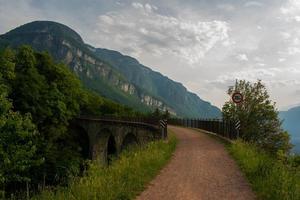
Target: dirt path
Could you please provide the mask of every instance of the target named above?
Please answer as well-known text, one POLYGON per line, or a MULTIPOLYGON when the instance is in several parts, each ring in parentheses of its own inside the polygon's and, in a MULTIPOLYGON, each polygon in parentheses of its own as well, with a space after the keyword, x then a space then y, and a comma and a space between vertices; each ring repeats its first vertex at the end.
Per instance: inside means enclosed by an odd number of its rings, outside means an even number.
POLYGON ((136 200, 249 200, 256 199, 248 184, 235 163, 225 150, 223 145, 205 134, 189 129, 170 126, 170 129, 177 135, 179 142, 173 157, 169 163, 151 183, 145 191, 136 200))

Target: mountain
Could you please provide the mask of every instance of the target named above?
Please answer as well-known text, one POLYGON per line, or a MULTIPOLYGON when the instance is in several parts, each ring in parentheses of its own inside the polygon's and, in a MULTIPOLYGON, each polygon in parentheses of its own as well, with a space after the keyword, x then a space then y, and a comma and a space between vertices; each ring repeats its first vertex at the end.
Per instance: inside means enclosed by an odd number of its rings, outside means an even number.
POLYGON ((141 64, 135 59, 129 56, 125 56, 118 52, 110 50, 97 48, 95 52, 99 58, 109 63, 117 70, 129 80, 132 84, 137 85, 142 89, 148 93, 161 98, 164 102, 168 102, 168 105, 173 108, 177 108, 176 111, 179 115, 185 115, 186 112, 193 116, 197 116, 197 114, 203 112, 209 116, 218 116, 221 112, 217 109, 212 109, 211 104, 202 100, 195 94, 188 92, 186 88, 180 83, 175 82, 157 72, 153 71, 149 68, 141 64))
POLYGON ((295 152, 300 153, 300 106, 289 109, 288 111, 283 111, 279 113, 280 118, 283 120, 283 125, 282 123, 283 128, 289 132, 291 136, 291 140, 294 145, 295 145, 294 150, 295 152))
POLYGON ((197 95, 190 92, 180 83, 175 82, 159 73, 151 70, 151 69, 142 65, 135 59, 131 57, 123 55, 118 52, 94 47, 85 43, 79 34, 70 28, 60 23, 48 21, 36 21, 23 25, 0 36, 0 47, 10 46, 14 48, 26 44, 31 46, 38 51, 48 51, 57 61, 66 63, 79 77, 85 86, 95 91, 101 95, 123 104, 130 106, 142 111, 148 111, 152 109, 157 108, 164 110, 168 109, 173 114, 184 117, 204 117, 209 118, 222 116, 220 110, 208 102, 202 100, 197 95))

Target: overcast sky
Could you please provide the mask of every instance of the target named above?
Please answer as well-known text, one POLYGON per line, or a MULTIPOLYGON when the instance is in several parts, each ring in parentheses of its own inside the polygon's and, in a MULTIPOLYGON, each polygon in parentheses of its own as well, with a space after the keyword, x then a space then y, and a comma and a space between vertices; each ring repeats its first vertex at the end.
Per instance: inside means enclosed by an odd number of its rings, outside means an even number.
POLYGON ((167 76, 176 81, 182 82, 189 90, 196 93, 203 99, 207 100, 220 107, 229 98, 226 93, 228 86, 233 85, 235 79, 246 79, 250 81, 262 80, 267 86, 273 99, 281 110, 300 103, 300 0, 258 0, 254 1, 244 0, 135 0, 65 0, 0 0, 0 35, 17 26, 35 20, 52 20, 68 25, 80 34, 86 43, 96 47, 113 49, 136 58, 143 64, 167 76))

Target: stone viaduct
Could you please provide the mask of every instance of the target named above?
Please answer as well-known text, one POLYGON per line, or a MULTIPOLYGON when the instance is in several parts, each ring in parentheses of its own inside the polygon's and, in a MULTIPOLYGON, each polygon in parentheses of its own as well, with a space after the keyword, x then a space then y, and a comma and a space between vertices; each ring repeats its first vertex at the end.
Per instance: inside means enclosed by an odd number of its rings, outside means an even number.
POLYGON ((131 145, 143 145, 150 141, 167 138, 167 131, 166 124, 157 122, 157 123, 132 120, 110 119, 77 118, 72 122, 70 126, 70 130, 75 134, 79 135, 79 142, 82 149, 83 155, 85 157, 93 160, 97 160, 105 165, 109 163, 112 156, 117 155, 124 149, 131 145))

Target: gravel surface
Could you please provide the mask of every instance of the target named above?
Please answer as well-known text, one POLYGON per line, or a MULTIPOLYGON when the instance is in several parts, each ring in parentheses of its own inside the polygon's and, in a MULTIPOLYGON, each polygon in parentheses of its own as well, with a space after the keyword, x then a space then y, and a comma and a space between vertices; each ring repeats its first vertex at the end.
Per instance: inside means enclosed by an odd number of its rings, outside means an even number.
POLYGON ((137 200, 252 200, 256 198, 245 178, 242 174, 233 160, 226 151, 223 145, 214 139, 203 133, 191 129, 169 126, 171 130, 175 133, 178 139, 178 145, 172 158, 168 164, 148 186, 148 188, 137 197, 137 200))

